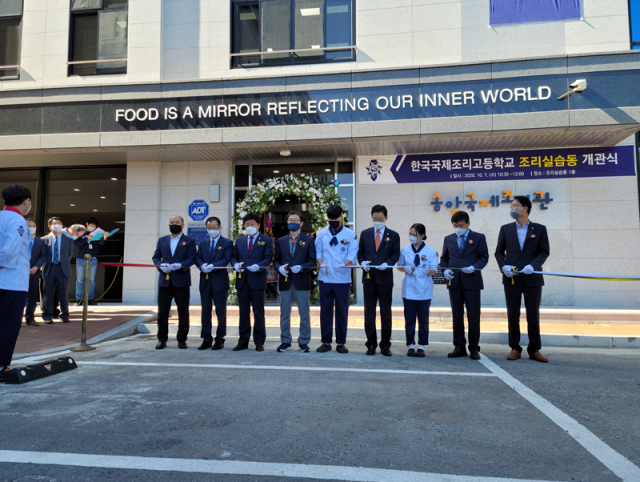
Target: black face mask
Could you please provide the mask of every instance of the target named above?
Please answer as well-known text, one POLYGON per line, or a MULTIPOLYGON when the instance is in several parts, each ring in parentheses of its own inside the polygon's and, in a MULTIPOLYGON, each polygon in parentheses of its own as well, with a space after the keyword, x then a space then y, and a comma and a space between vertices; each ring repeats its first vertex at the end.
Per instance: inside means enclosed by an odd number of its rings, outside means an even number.
POLYGON ((329 225, 332 229, 337 230, 341 225, 341 221, 339 220, 335 220, 333 221, 329 221, 328 223, 329 225))
POLYGON ((170 231, 173 234, 179 234, 182 230, 182 226, 178 225, 169 225, 170 231))

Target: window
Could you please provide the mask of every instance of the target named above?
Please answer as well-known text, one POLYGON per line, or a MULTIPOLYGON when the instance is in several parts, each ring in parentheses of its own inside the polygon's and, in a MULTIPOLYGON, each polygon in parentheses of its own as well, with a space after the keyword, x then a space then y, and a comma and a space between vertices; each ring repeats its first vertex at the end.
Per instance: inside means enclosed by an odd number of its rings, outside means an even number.
POLYGON ((635 50, 636 49, 640 49, 640 3, 636 0, 629 0, 629 15, 631 38, 631 48, 635 50))
POLYGON ((0 79, 4 80, 19 79, 20 73, 20 52, 21 20, 23 7, 22 0, 5 0, 0 3, 0 79))
POLYGON ((246 67, 311 63, 351 60, 355 60, 354 33, 353 0, 235 0, 233 12, 233 67, 246 67))
POLYGON ((70 52, 69 71, 70 75, 89 75, 126 73, 128 10, 127 0, 71 0, 71 15, 72 35, 70 52))

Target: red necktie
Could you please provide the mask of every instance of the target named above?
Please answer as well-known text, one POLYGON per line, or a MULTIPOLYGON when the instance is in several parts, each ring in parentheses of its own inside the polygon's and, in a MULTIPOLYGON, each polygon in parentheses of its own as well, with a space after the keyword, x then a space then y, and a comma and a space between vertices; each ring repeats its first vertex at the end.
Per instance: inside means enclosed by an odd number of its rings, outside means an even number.
POLYGON ((376 250, 377 252, 379 248, 381 243, 380 236, 380 230, 377 230, 376 233, 376 238, 375 242, 376 250))
POLYGON ((253 237, 250 237, 248 252, 251 253, 251 251, 253 247, 253 237))

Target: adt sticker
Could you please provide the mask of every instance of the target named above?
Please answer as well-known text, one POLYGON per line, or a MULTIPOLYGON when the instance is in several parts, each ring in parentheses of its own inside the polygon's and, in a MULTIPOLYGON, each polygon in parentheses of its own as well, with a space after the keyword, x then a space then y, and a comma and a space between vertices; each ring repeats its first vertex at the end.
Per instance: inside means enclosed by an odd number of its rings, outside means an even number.
POLYGON ((189 206, 189 216, 195 221, 203 221, 208 216, 209 212, 209 208, 207 203, 203 200, 194 200, 189 206))

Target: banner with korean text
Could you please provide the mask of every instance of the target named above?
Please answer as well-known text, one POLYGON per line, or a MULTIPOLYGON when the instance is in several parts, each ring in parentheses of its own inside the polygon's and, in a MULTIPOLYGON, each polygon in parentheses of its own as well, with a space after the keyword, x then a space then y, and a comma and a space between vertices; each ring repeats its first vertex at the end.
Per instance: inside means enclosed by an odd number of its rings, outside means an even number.
POLYGON ((392 156, 358 156, 358 184, 433 183, 480 181, 546 179, 636 176, 635 148, 631 145, 599 148, 575 148, 464 153, 415 154, 392 156))

